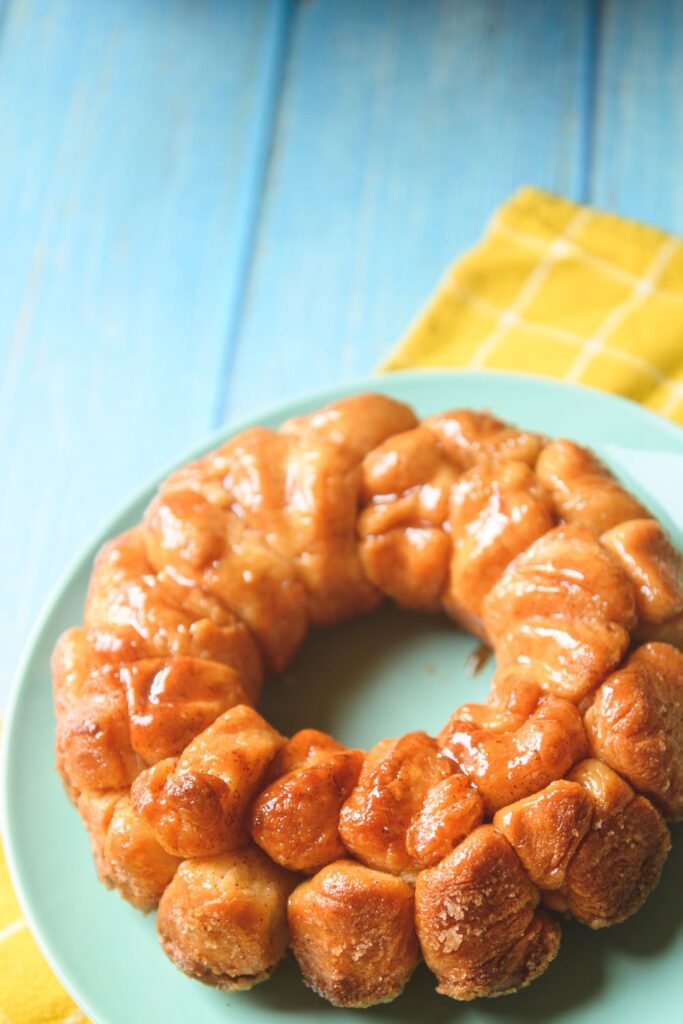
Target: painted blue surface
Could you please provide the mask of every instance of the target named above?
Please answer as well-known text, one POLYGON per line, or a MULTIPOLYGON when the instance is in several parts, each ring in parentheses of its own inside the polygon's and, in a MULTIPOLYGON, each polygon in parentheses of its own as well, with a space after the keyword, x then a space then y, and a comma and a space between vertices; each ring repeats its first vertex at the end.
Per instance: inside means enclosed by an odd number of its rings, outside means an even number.
POLYGON ((298 393, 367 372, 382 358, 450 262, 477 239, 493 207, 521 184, 532 183, 682 231, 683 7, 675 0, 343 0, 5 0, 0 10, 0 706, 31 623, 57 576, 86 538, 144 477, 217 425, 298 393))

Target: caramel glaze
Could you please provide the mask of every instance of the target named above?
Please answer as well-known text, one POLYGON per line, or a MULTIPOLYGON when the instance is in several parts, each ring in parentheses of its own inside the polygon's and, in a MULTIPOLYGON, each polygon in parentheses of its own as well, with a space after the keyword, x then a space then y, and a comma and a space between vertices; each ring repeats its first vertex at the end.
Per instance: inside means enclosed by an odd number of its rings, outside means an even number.
POLYGON ((683 559, 661 527, 588 449, 516 429, 490 414, 457 409, 418 422, 411 409, 383 395, 357 395, 272 430, 253 428, 167 478, 139 525, 104 545, 94 565, 82 626, 64 633, 52 661, 58 769, 90 835, 101 880, 145 912, 159 905, 157 924, 162 947, 182 971, 224 989, 248 988, 269 976, 290 943, 307 984, 335 1005, 365 1007, 398 996, 422 953, 443 994, 459 1000, 514 991, 540 975, 560 947, 560 926, 541 905, 598 929, 633 914, 656 884, 671 841, 664 819, 683 819, 683 559), (329 625, 371 610, 386 596, 407 608, 445 612, 495 650, 497 668, 487 703, 458 707, 435 739, 420 731, 379 742, 365 755, 310 727, 283 738, 254 709, 264 674, 285 667, 312 625, 329 625))

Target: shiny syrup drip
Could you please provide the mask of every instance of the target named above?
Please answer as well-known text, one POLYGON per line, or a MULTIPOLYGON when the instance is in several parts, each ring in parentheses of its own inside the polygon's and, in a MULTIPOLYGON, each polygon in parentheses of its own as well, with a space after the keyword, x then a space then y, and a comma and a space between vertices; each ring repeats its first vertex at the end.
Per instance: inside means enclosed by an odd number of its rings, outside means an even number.
POLYGON ((472 677, 478 674, 484 667, 488 661, 492 653, 491 649, 483 643, 477 648, 476 648, 468 658, 466 662, 466 671, 468 676, 472 677))

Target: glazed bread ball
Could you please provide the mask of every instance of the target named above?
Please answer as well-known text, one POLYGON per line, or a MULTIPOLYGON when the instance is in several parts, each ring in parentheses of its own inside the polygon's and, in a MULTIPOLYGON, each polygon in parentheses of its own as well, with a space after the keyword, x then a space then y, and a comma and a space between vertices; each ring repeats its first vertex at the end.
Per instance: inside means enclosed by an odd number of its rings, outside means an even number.
POLYGON ((209 856, 240 847, 248 841, 247 817, 249 806, 263 784, 272 761, 284 740, 255 710, 239 704, 222 715, 191 742, 180 757, 162 760, 136 778, 131 794, 135 809, 146 821, 165 850, 177 857, 209 856))
POLYGON ((451 543, 447 524, 450 492, 461 470, 448 457, 438 437, 426 427, 422 426, 392 437, 367 455, 362 464, 362 510, 358 518, 359 548, 364 571, 380 590, 404 607, 427 611, 438 611, 447 582, 451 543))
POLYGON ((603 534, 601 541, 620 561, 634 588, 638 617, 636 636, 640 639, 665 641, 683 650, 683 558, 659 523, 652 519, 637 519, 622 523, 603 534))
POLYGON ((568 776, 569 780, 578 782, 586 789, 594 806, 590 829, 569 864, 561 892, 564 899, 553 899, 550 905, 569 911, 576 919, 594 928, 606 927, 623 921, 637 910, 657 883, 671 844, 671 838, 662 816, 646 798, 635 793, 631 787, 604 763, 590 758, 577 766, 568 776))
POLYGON ((467 835, 483 822, 485 813, 483 800, 476 788, 471 785, 464 774, 456 772, 434 785, 428 790, 421 808, 413 817, 406 833, 406 850, 413 862, 421 868, 430 867, 442 860, 467 835))
POLYGON ((524 987, 546 968, 559 949, 561 928, 537 908, 539 895, 507 839, 490 825, 483 825, 472 833, 437 865, 419 873, 415 891, 417 932, 425 961, 438 979, 437 991, 459 1000, 469 1000, 479 996, 503 995, 524 987))
POLYGON ((388 438, 417 426, 417 420, 412 409, 405 404, 379 393, 363 393, 341 399, 324 408, 309 414, 290 419, 284 423, 281 429, 282 433, 323 438, 348 451, 359 461, 388 438))
POLYGON ((128 792, 124 790, 101 793, 82 793, 77 799, 77 808, 88 831, 99 878, 109 887, 116 887, 126 900, 139 909, 146 912, 154 909, 180 864, 180 860, 167 853, 160 845, 148 825, 133 809, 128 792))
MULTIPOLYGON (((581 715, 573 704, 561 698, 543 695, 529 714, 517 727, 501 732, 484 722, 462 721, 457 711, 438 737, 444 751, 479 790, 489 815, 509 803, 542 789, 550 782, 563 776, 588 750, 581 715)), ((488 719, 488 707, 484 714, 488 719)))
POLYGON ((275 770, 284 765, 288 768, 263 789, 252 805, 250 813, 250 829, 253 839, 276 863, 295 871, 314 873, 322 867, 345 856, 346 852, 341 840, 338 826, 341 807, 357 783, 364 758, 363 751, 346 749, 331 738, 315 730, 304 730, 294 736, 281 750, 277 757, 275 770))
POLYGON ((568 866, 591 825, 593 814, 593 805, 587 790, 577 782, 558 780, 541 790, 497 811, 493 818, 493 824, 508 840, 522 863, 531 881, 541 889, 552 890, 563 888, 568 866))
POLYGON ((630 634, 637 622, 635 595, 627 575, 617 559, 602 545, 592 528, 581 524, 560 525, 534 542, 511 562, 484 601, 483 613, 485 628, 495 648, 499 669, 522 664, 528 677, 538 683, 547 692, 580 703, 619 664, 629 645, 630 634))
POLYGON ((105 544, 98 554, 89 586, 84 612, 84 625, 93 648, 108 663, 131 661, 144 657, 185 655, 224 663, 237 671, 252 701, 258 697, 263 677, 263 660, 254 639, 242 620, 206 593, 163 572, 157 573, 151 564, 145 531, 138 525, 105 544))
POLYGON ((540 453, 536 467, 540 479, 552 494, 556 506, 565 522, 580 522, 601 532, 629 520, 647 516, 648 512, 629 492, 625 490, 608 469, 591 451, 569 440, 559 439, 549 443, 540 453))
POLYGON ((56 761, 57 769, 72 801, 83 791, 98 792, 128 788, 146 764, 133 748, 127 702, 118 664, 105 665, 93 651, 84 629, 70 629, 61 635, 52 657, 53 699, 57 721, 56 732, 56 761))
POLYGON ((273 863, 264 853, 254 846, 247 846, 220 856, 188 859, 182 863, 160 901, 157 917, 157 929, 162 947, 171 960, 185 973, 215 987, 226 990, 248 989, 268 978, 287 950, 287 898, 296 883, 296 877, 273 863))
POLYGON ((420 865, 411 857, 406 844, 407 832, 415 815, 419 813, 431 788, 450 775, 452 768, 447 758, 441 756, 437 743, 423 732, 413 732, 397 740, 384 740, 371 749, 366 758, 357 785, 341 809, 339 829, 342 840, 347 850, 368 866, 412 878, 420 865))
POLYGON ((324 868, 310 880, 299 885, 289 897, 288 916, 292 948, 307 985, 335 1006, 361 1008, 393 1000, 402 991, 419 959, 419 949, 415 932, 413 891, 407 883, 398 878, 369 868, 349 860, 340 860, 324 868))
POLYGON ((683 653, 669 644, 649 643, 636 649, 621 669, 609 676, 598 689, 584 719, 593 754, 624 776, 641 793, 650 797, 669 819, 676 821, 683 819, 683 653))
POLYGON ((555 517, 550 496, 526 463, 508 460, 495 463, 478 464, 464 473, 451 489, 449 517, 450 534, 454 538, 448 585, 444 602, 451 616, 478 635, 485 635, 482 617, 484 600, 509 563, 555 525, 555 517))
POLYGON ((451 459, 463 469, 467 469, 477 464, 513 460, 534 466, 545 440, 541 435, 521 430, 506 423, 488 411, 457 409, 426 417, 423 422, 439 439, 451 459))

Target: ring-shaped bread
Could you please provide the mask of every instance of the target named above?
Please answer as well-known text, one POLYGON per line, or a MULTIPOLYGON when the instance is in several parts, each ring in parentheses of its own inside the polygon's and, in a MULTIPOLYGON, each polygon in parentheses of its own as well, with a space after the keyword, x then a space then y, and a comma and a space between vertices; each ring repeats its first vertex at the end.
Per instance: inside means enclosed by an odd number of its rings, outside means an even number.
POLYGON ((96 559, 81 626, 61 636, 52 660, 58 769, 89 833, 99 878, 144 912, 157 907, 160 944, 181 970, 216 987, 241 990, 268 978, 290 944, 307 984, 335 1005, 362 1007, 396 998, 422 955, 437 978, 439 992, 457 999, 502 994, 526 985, 544 970, 559 948, 560 926, 541 906, 602 928, 635 912, 656 884, 671 841, 664 818, 683 818, 683 561, 659 524, 591 452, 572 441, 522 431, 485 412, 454 410, 418 421, 412 410, 384 395, 351 397, 270 430, 254 427, 168 477, 139 524, 106 544, 96 559), (371 610, 386 596, 407 608, 444 612, 494 648, 497 666, 488 703, 457 708, 436 739, 418 731, 379 742, 365 755, 310 727, 285 739, 254 709, 265 673, 284 669, 311 626, 328 625, 371 610))

